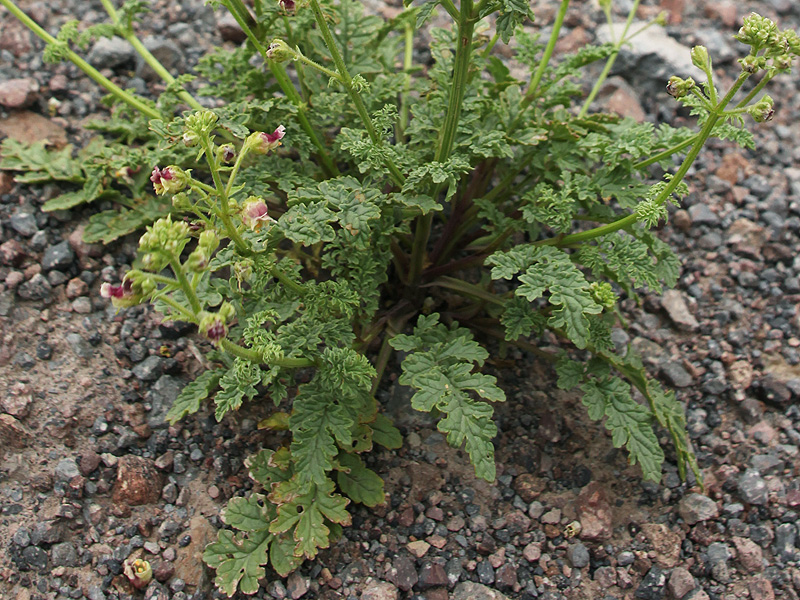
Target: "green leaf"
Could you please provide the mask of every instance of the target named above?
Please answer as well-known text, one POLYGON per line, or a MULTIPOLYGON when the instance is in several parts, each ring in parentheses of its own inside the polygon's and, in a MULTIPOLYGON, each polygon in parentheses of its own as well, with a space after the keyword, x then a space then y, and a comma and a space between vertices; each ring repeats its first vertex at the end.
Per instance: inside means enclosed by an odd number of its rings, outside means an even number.
POLYGON ((473 363, 482 365, 488 355, 482 347, 475 343, 470 332, 460 328, 455 323, 450 329, 438 322, 438 312, 427 316, 420 316, 412 335, 397 335, 389 341, 392 347, 409 353, 402 363, 403 373, 398 381, 402 384, 410 385, 417 390, 410 402, 415 409, 425 411, 437 409, 447 415, 438 424, 439 430, 447 434, 447 441, 456 448, 464 445, 476 470, 476 475, 490 481, 494 480, 495 470, 491 440, 496 434, 496 427, 491 420, 492 410, 491 405, 470 399, 470 392, 493 402, 505 400, 505 393, 497 386, 495 377, 479 373, 472 373, 473 363))
POLYGON ((338 452, 334 439, 334 435, 343 445, 349 445, 352 441, 350 433, 354 423, 347 410, 336 402, 337 391, 324 392, 314 385, 308 384, 300 387, 299 395, 295 398, 290 423, 293 434, 291 449, 299 479, 303 482, 324 483, 327 479, 327 472, 333 468, 332 460, 338 452))
POLYGON ((202 401, 208 398, 213 391, 217 388, 223 373, 223 369, 214 369, 206 371, 201 374, 193 381, 185 386, 176 398, 166 416, 166 420, 172 425, 187 415, 196 413, 200 408, 202 401))
POLYGON ((569 390, 575 387, 583 381, 585 373, 585 367, 582 363, 568 359, 566 354, 562 354, 556 364, 556 372, 558 375, 557 385, 560 389, 569 390))
POLYGON ((442 211, 442 205, 429 196, 416 194, 403 194, 397 193, 392 195, 392 199, 397 202, 406 207, 413 208, 418 208, 423 215, 433 211, 442 211))
POLYGON ((296 543, 292 554, 297 557, 304 556, 312 560, 320 549, 328 547, 330 530, 324 520, 345 525, 351 523, 351 518, 346 509, 348 500, 334 493, 334 483, 327 478, 322 484, 300 484, 295 478, 278 486, 269 498, 279 505, 277 517, 270 525, 270 533, 279 534, 294 530, 293 537, 296 543))
POLYGON ((255 532, 267 530, 271 521, 275 518, 275 507, 261 494, 252 494, 247 497, 235 497, 230 499, 220 515, 223 522, 236 529, 247 532, 255 532))
POLYGON ((335 214, 321 202, 310 204, 298 204, 292 207, 279 218, 278 223, 285 236, 293 241, 308 246, 324 241, 332 241, 336 235, 329 223, 334 222, 336 218, 335 214))
POLYGON ((360 458, 356 455, 343 452, 339 454, 337 461, 341 468, 338 469, 337 481, 340 488, 350 499, 369 507, 373 507, 384 503, 384 497, 383 480, 373 471, 365 467, 360 458))
POLYGON ((435 7, 440 3, 439 0, 427 0, 421 6, 417 15, 416 25, 415 28, 420 29, 430 17, 435 7))
POLYGON ((664 455, 653 429, 653 415, 643 406, 634 401, 630 393, 630 385, 616 377, 609 377, 599 380, 591 380, 580 386, 584 394, 583 403, 588 409, 590 418, 597 420, 606 417, 605 427, 611 432, 614 446, 618 448, 624 446, 628 451, 630 464, 640 464, 644 478, 656 482, 661 480, 661 466, 664 460, 664 455))
POLYGON ((266 575, 263 566, 268 561, 267 552, 272 536, 268 530, 255 531, 249 534, 243 533, 236 534, 228 530, 220 530, 217 541, 207 546, 203 554, 203 560, 210 567, 216 570, 215 585, 229 597, 233 596, 238 588, 243 594, 253 594, 257 592, 259 587, 258 580, 266 575))
POLYGON ((79 161, 72 158, 73 146, 68 144, 59 150, 46 148, 48 141, 40 141, 29 144, 7 137, 0 146, 0 170, 20 171, 26 174, 36 173, 35 179, 20 177, 18 181, 29 182, 42 182, 50 180, 80 183, 85 179, 79 161))
POLYGON ((121 237, 138 230, 171 213, 171 207, 167 201, 156 197, 144 197, 130 202, 130 208, 118 208, 101 212, 91 216, 84 232, 84 241, 88 243, 100 242, 107 244, 121 237))
POLYGON ((274 536, 269 551, 270 564, 280 577, 285 577, 288 575, 302 564, 304 557, 298 557, 294 555, 294 551, 296 544, 291 535, 274 536))
POLYGON ((399 431, 387 417, 378 412, 373 422, 369 423, 369 426, 372 430, 372 438, 374 442, 390 450, 396 449, 402 447, 402 436, 399 431))
POLYGON ((270 490, 274 485, 289 480, 293 474, 293 470, 290 463, 291 457, 289 450, 284 447, 276 451, 268 449, 263 449, 254 455, 245 460, 245 465, 248 469, 251 478, 262 485, 266 490, 270 490))
POLYGON ((495 266, 491 274, 493 278, 510 278, 518 271, 524 269, 524 273, 518 277, 522 284, 516 289, 515 294, 525 298, 529 301, 534 301, 549 291, 549 303, 557 308, 552 313, 547 324, 556 328, 563 328, 571 341, 579 348, 585 348, 589 338, 589 324, 588 315, 602 313, 602 307, 595 302, 589 291, 589 283, 581 272, 571 261, 567 254, 550 246, 537 247, 533 246, 525 246, 506 253, 492 255, 487 261, 495 266))

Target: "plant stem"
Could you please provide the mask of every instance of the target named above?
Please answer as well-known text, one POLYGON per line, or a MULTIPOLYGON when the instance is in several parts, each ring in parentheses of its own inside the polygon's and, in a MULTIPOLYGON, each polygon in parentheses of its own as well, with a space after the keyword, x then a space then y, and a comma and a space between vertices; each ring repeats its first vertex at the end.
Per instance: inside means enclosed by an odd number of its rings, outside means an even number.
POLYGON ((339 73, 331 70, 308 58, 300 52, 295 53, 296 60, 297 60, 308 65, 317 70, 321 72, 329 77, 334 79, 343 83, 342 78, 339 73))
MULTIPOLYGON (((725 96, 709 115, 705 124, 697 136, 691 149, 687 154, 678 170, 656 199, 655 202, 662 204, 667 200, 681 182, 707 140, 716 124, 722 116, 724 109, 749 76, 747 72, 742 72, 737 80, 725 96)), ((578 233, 561 237, 551 238, 534 242, 535 246, 551 245, 566 246, 587 241, 632 226, 639 220, 634 212, 609 224, 578 233)))
MULTIPOLYGON (((383 139, 377 134, 363 100, 356 89, 352 78, 340 53, 333 36, 328 26, 318 0, 311 0, 311 5, 318 28, 326 44, 345 88, 353 103, 372 142, 378 146, 383 145, 383 139)), ((402 186, 405 180, 402 174, 391 159, 387 158, 384 163, 389 170, 391 178, 395 184, 402 186)))
POLYGON ((202 305, 193 288, 187 278, 183 270, 183 267, 177 257, 170 257, 170 265, 176 277, 181 289, 189 302, 192 309, 197 316, 202 310, 202 305))
POLYGON ((647 159, 634 164, 633 169, 641 169, 665 159, 691 145, 696 141, 700 134, 698 132, 689 138, 678 144, 655 155, 647 159))
MULTIPOLYGON (((118 32, 126 41, 128 41, 144 60, 169 86, 175 84, 175 79, 172 75, 152 54, 143 44, 132 30, 132 28, 124 27, 120 20, 111 0, 100 0, 118 32)), ((196 110, 203 110, 204 108, 193 96, 183 89, 178 95, 187 105, 196 110)))
MULTIPOLYGON (((472 0, 462 0, 458 28, 457 46, 454 62, 454 69, 447 111, 443 127, 440 135, 434 160, 443 164, 449 157, 453 148, 468 78, 473 35, 475 22, 471 20, 472 8, 472 0)), ((417 219, 408 282, 412 286, 419 283, 425 257, 427 244, 430 234, 433 216, 432 212, 417 219)), ((435 191, 434 198, 439 195, 435 191)))
POLYGON ((404 61, 403 66, 405 74, 405 78, 404 89, 401 95, 401 103, 398 127, 398 138, 403 140, 409 121, 409 98, 412 79, 410 71, 413 65, 412 61, 413 57, 414 26, 408 21, 404 27, 404 61))
POLYGON ((338 176, 339 172, 329 155, 327 150, 309 121, 306 112, 306 107, 301 96, 297 91, 281 65, 267 57, 266 50, 249 26, 246 19, 241 13, 241 9, 247 10, 241 4, 241 0, 221 0, 222 4, 226 6, 245 34, 264 60, 278 84, 286 96, 297 108, 297 119, 303 130, 317 149, 317 156, 322 164, 323 168, 329 176, 338 176))
POLYGON ((303 286, 292 280, 276 266, 270 267, 270 274, 281 282, 285 286, 302 296, 306 293, 306 289, 303 286))
MULTIPOLYGON (((608 76, 619 54, 623 44, 627 41, 626 36, 635 16, 640 0, 635 0, 630 11, 620 38, 614 43, 614 50, 607 60, 603 69, 586 99, 579 112, 578 118, 585 118, 590 106, 594 100, 608 76)), ((643 28, 633 35, 643 32, 643 28)), ((613 27, 609 29, 613 31, 613 27)))
MULTIPOLYGON (((260 365, 264 362, 261 354, 253 349, 244 347, 225 338, 220 341, 220 347, 226 351, 238 357, 252 362, 260 365)), ((289 368, 298 368, 316 366, 316 364, 313 360, 304 358, 278 358, 269 363, 274 366, 289 368)))
POLYGON ((425 287, 432 286, 440 287, 458 292, 498 306, 505 306, 505 300, 478 286, 469 283, 460 279, 444 276, 442 276, 425 285, 425 287))
POLYGON ((495 33, 481 54, 482 58, 487 59, 500 37, 500 32, 495 32, 495 33))
POLYGON ((541 60, 525 94, 520 106, 519 115, 529 106, 536 96, 537 89, 552 55, 566 15, 570 0, 562 0, 548 43, 545 49, 541 60))
MULTIPOLYGON (((147 117, 154 119, 159 119, 163 116, 154 108, 150 106, 142 99, 124 90, 105 77, 72 50, 66 49, 65 56, 89 77, 109 92, 147 117)), ((36 35, 47 43, 56 45, 61 43, 41 27, 10 0, 0 0, 0 4, 7 8, 10 12, 36 35)))
POLYGON ((198 320, 196 315, 189 311, 172 298, 165 294, 163 294, 156 299, 164 302, 176 310, 185 317, 187 321, 192 323, 197 324, 198 320))

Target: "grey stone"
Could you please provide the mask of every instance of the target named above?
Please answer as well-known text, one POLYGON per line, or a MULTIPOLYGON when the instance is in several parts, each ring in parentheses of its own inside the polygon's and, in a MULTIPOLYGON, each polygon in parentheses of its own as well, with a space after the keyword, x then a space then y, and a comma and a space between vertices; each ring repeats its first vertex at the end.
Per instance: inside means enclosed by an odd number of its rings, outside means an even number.
MULTIPOLYGON (((674 75, 684 77, 691 76, 698 82, 706 80, 704 73, 692 64, 690 54, 692 49, 681 44, 669 36, 665 28, 655 25, 649 27, 646 34, 636 36, 624 45, 614 66, 613 73, 622 75, 631 82, 635 82, 636 88, 643 94, 664 94, 664 88, 669 78, 674 75)), ((609 25, 605 24, 597 28, 596 34, 598 43, 613 42, 621 36, 626 23, 619 22, 609 25)), ((647 25, 644 21, 634 21, 629 31, 635 31, 647 25)))
POLYGON ((165 419, 168 412, 172 406, 175 400, 185 385, 184 383, 176 378, 169 375, 162 375, 153 385, 148 395, 148 399, 151 406, 150 412, 148 415, 148 425, 152 428, 159 428, 168 426, 165 419))
POLYGON ((567 558, 574 568, 581 569, 589 565, 590 559, 589 551, 581 542, 570 545, 567 550, 567 558))
POLYGON ((775 553, 779 559, 784 561, 793 560, 796 554, 795 545, 796 534, 794 525, 790 523, 782 523, 775 529, 775 539, 773 543, 775 553))
POLYGON ((67 482, 80 475, 79 467, 76 461, 70 457, 60 460, 56 467, 54 474, 56 481, 67 482))
POLYGON ((23 237, 31 237, 38 231, 38 227, 34 215, 27 212, 17 212, 10 217, 9 222, 11 228, 23 237))
POLYGON ((35 524, 31 533, 31 544, 35 546, 43 544, 54 544, 62 540, 62 533, 55 520, 44 520, 35 524))
POLYGON ((117 37, 111 38, 101 38, 94 44, 89 53, 88 58, 88 62, 94 66, 100 68, 114 68, 133 60, 136 54, 132 46, 124 39, 117 37))
POLYGON ((693 525, 697 523, 713 519, 717 517, 719 513, 715 502, 706 496, 696 493, 692 493, 683 497, 679 504, 679 512, 681 516, 688 525, 693 525))
POLYGON ((488 561, 484 560, 478 564, 476 570, 481 583, 488 585, 493 584, 495 580, 495 576, 494 569, 488 561))
POLYGON ((65 336, 68 343, 71 349, 78 357, 87 359, 92 357, 94 355, 94 351, 89 343, 78 333, 70 333, 65 336))
POLYGON ((661 366, 661 373, 668 383, 673 387, 684 388, 690 386, 693 382, 693 378, 680 363, 670 361, 661 366))
POLYGON ((63 542, 53 546, 51 550, 51 561, 53 567, 73 567, 78 565, 78 555, 74 546, 71 542, 63 542))
POLYGON ((456 586, 453 592, 452 600, 509 600, 507 596, 496 590, 494 590, 484 585, 473 582, 462 582, 456 586))
POLYGON ((369 580, 360 595, 361 600, 396 600, 399 598, 398 589, 390 583, 383 581, 369 580))
POLYGON ((87 596, 88 600, 106 600, 106 596, 99 585, 93 585, 88 588, 87 592, 87 596))
POLYGON ((739 477, 738 484, 739 497, 747 503, 757 505, 765 505, 768 500, 768 491, 767 484, 757 471, 753 469, 748 469, 744 474, 739 477))
POLYGON ((661 302, 662 306, 672 321, 680 330, 689 331, 694 331, 698 329, 699 324, 693 314, 689 312, 686 302, 681 292, 674 290, 667 290, 663 295, 661 302))
POLYGON ((727 562, 731 557, 731 553, 727 544, 720 542, 715 542, 710 544, 707 550, 708 559, 711 564, 714 564, 720 562, 727 562))
POLYGON ((142 381, 155 381, 161 376, 164 360, 162 357, 156 355, 152 355, 132 368, 132 372, 136 378, 142 381))
POLYGON ((387 574, 387 578, 402 591, 407 592, 411 590, 418 582, 418 575, 412 560, 406 556, 402 555, 392 561, 392 565, 387 574))
MULTIPOLYGON (((166 38, 159 36, 147 36, 142 41, 146 49, 170 72, 183 72, 184 57, 180 48, 172 41, 166 38)), ((155 80, 159 78, 157 74, 144 60, 142 57, 137 55, 136 60, 136 75, 145 80, 155 80)))
POLYGON ((31 542, 31 538, 30 533, 27 528, 23 527, 19 527, 12 537, 12 542, 18 546, 22 548, 27 547, 31 542))
POLYGON ((428 589, 433 587, 446 586, 449 582, 445 569, 440 565, 436 563, 425 563, 420 570, 418 584, 419 589, 428 589))
POLYGON ((51 295, 52 287, 46 277, 40 273, 35 273, 31 279, 22 284, 18 289, 18 293, 21 298, 28 300, 43 300, 47 302, 51 299, 51 295))
POLYGON ((709 206, 703 203, 695 204, 687 209, 694 225, 703 225, 716 226, 720 224, 720 219, 718 215, 709 208, 709 206))
POLYGON ((691 573, 686 568, 678 566, 674 569, 670 576, 668 586, 672 595, 676 600, 680 600, 695 588, 695 580, 691 573))
POLYGON ((653 566, 647 573, 642 580, 633 597, 643 600, 659 600, 664 597, 666 578, 664 571, 659 566, 653 566))
POLYGON ((47 569, 48 559, 46 552, 40 548, 33 546, 27 546, 22 553, 22 560, 32 568, 40 571, 44 571, 47 569))
POLYGON ((74 260, 75 255, 68 241, 63 241, 47 248, 45 252, 41 263, 42 267, 45 271, 56 270, 62 270, 70 266, 74 260))

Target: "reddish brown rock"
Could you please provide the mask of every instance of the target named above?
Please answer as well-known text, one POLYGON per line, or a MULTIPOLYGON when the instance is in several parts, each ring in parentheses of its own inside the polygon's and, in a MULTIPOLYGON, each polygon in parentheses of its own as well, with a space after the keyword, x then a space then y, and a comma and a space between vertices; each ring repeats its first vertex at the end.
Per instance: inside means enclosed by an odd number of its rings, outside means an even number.
POLYGON ((747 572, 752 573, 760 572, 763 568, 763 555, 761 547, 753 541, 746 538, 738 537, 734 537, 733 540, 738 555, 737 559, 739 563, 747 572))
POLYGON ((23 108, 33 103, 38 96, 39 86, 35 79, 29 78, 18 78, 16 79, 10 79, 0 82, 0 104, 8 108, 23 108))
POLYGON ((0 246, 0 259, 4 265, 11 266, 18 266, 25 257, 25 251, 21 244, 16 239, 9 239, 0 246))
POLYGON ((580 491, 575 504, 581 526, 581 539, 588 540, 604 540, 610 538, 613 532, 613 514, 604 489, 598 482, 591 482, 580 491))
POLYGON ((56 147, 63 147, 67 141, 66 130, 45 117, 29 111, 18 111, 5 118, 0 120, 0 133, 22 142, 31 143, 42 140, 47 140, 56 147))
POLYGON ((546 484, 545 480, 537 477, 529 473, 524 473, 515 478, 512 485, 514 490, 524 502, 529 503, 535 500, 544 491, 546 484))
POLYGON ((113 488, 112 497, 115 502, 132 506, 155 503, 160 499, 162 484, 162 476, 151 460, 129 455, 120 457, 117 468, 117 479, 113 488))
POLYGON ((748 587, 751 595, 752 600, 775 600, 775 595, 771 582, 769 580, 762 577, 754 577, 750 582, 748 587))
POLYGON ((682 537, 670 530, 666 525, 654 523, 646 523, 642 525, 642 530, 645 534, 653 548, 655 555, 655 562, 660 566, 666 568, 673 568, 678 564, 680 557, 682 537))

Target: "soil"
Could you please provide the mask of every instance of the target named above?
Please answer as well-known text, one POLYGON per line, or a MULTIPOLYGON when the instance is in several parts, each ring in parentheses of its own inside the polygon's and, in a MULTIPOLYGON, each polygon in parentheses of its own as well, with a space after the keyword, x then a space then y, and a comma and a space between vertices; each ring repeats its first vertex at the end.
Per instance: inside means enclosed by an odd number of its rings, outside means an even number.
MULTIPOLYGON (((448 447, 430 419, 407 411, 408 390, 390 381, 380 397, 404 434, 405 446, 397 452, 373 452, 367 463, 386 479, 387 504, 376 509, 353 508, 354 522, 341 539, 284 581, 269 572, 256 598, 494 599, 797 599, 800 592, 800 407, 800 260, 796 259, 800 241, 800 88, 796 74, 777 81, 775 121, 757 128, 755 151, 713 141, 701 155, 689 179, 691 194, 660 235, 678 251, 684 267, 676 290, 622 305, 630 327, 615 331, 615 344, 631 343, 686 406, 690 433, 704 477, 705 489, 680 479, 670 450, 661 484, 644 483, 600 424, 590 421, 578 394, 558 391, 550 368, 515 350, 490 362, 509 400, 496 408, 498 480, 492 485, 475 479, 465 453, 448 447)), ((117 282, 134 257, 136 235, 107 247, 84 245, 80 232, 91 209, 46 214, 39 207, 57 188, 21 186, 0 172, 0 599, 211 598, 213 574, 200 560, 204 546, 215 537, 222 506, 251 486, 242 463, 251 452, 277 442, 255 427, 264 412, 255 402, 218 424, 207 409, 169 428, 162 417, 180 388, 202 370, 200 343, 189 331, 161 324, 156 313, 142 306, 116 313, 98 293, 102 281, 117 282), (151 561, 156 580, 144 591, 132 591, 121 572, 123 561, 138 557, 151 561), (66 257, 51 267, 55 251, 66 257)), ((94 86, 71 65, 43 65, 41 43, 0 10, 0 98, 16 78, 32 78, 21 99, 0 109, 0 137, 80 144, 90 137, 81 124, 104 111, 94 86)), ((751 9, 789 26, 800 24, 800 8, 791 0, 751 2, 643 2, 642 18, 665 8, 673 11, 666 32, 684 46, 705 42, 719 61, 720 77, 732 78, 735 21, 751 9)), ((237 44, 236 33, 198 0, 155 3, 141 30, 176 40, 179 61, 190 65, 213 44, 237 44)), ((633 55, 602 93, 601 107, 637 118, 683 124, 690 121, 660 90, 662 86, 633 55)), ((101 6, 76 0, 21 3, 50 32, 73 15, 88 25, 102 19, 101 6)), ((561 50, 595 38, 596 7, 578 1, 568 14, 561 50)), ((103 71, 125 86, 152 93, 159 87, 129 59, 103 71)), ((545 29, 555 16, 553 2, 532 2, 538 23, 545 29)), ((368 6, 390 15, 399 8, 375 1, 368 6)))

